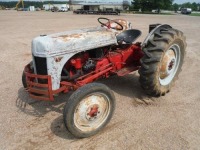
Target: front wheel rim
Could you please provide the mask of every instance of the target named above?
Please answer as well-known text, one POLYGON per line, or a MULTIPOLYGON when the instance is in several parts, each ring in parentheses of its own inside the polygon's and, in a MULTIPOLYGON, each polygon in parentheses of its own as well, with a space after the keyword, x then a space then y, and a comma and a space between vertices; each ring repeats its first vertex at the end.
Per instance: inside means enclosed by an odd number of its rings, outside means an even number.
POLYGON ((110 98, 109 100, 108 96, 103 93, 97 92, 96 92, 89 95, 88 95, 82 99, 75 109, 74 114, 74 124, 76 127, 77 128, 83 132, 90 132, 96 130, 102 125, 105 123, 109 115, 111 107, 110 102, 110 98))
POLYGON ((181 54, 180 46, 176 44, 173 44, 165 53, 163 58, 162 61, 160 68, 160 73, 159 80, 161 85, 165 86, 171 83, 175 76, 178 70, 180 64, 181 54))

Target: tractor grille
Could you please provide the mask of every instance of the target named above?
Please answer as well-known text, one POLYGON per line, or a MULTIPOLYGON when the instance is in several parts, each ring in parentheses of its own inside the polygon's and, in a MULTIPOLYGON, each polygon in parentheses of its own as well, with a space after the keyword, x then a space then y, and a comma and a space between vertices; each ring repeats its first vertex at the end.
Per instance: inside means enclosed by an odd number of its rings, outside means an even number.
MULTIPOLYGON (((47 65, 46 58, 38 57, 34 56, 35 64, 36 71, 38 75, 47 75, 47 65)), ((41 83, 47 83, 47 80, 43 79, 38 79, 38 82, 41 83)))
POLYGON ((37 74, 42 75, 47 75, 47 65, 46 58, 38 57, 34 57, 35 61, 36 68, 37 74))

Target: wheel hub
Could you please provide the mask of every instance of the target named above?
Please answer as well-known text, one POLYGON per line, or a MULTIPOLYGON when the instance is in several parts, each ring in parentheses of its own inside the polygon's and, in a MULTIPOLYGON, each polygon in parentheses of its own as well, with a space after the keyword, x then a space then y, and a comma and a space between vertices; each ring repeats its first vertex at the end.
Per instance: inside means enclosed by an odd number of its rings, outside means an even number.
POLYGON ((173 58, 172 60, 169 64, 168 69, 169 71, 173 69, 175 62, 175 60, 173 58))
POLYGON ((105 95, 103 93, 97 92, 86 97, 80 102, 75 111, 74 118, 75 123, 74 121, 76 127, 85 132, 91 131, 96 129, 103 124, 106 120, 109 114, 110 110, 110 105, 109 98, 105 95))
POLYGON ((165 54, 163 58, 162 64, 160 70, 160 78, 163 79, 169 76, 172 72, 174 68, 176 61, 176 57, 174 52, 171 48, 170 50, 168 50, 165 54))
POLYGON ((100 112, 98 109, 99 109, 99 105, 95 104, 93 105, 92 106, 88 108, 87 112, 86 117, 88 120, 92 120, 96 119, 99 115, 97 115, 101 113, 100 112))
POLYGON ((160 84, 165 86, 171 83, 171 82, 174 78, 174 76, 175 76, 180 64, 180 59, 181 53, 180 46, 176 44, 175 44, 171 46, 165 53, 162 60, 160 68, 160 74, 159 78, 160 84))

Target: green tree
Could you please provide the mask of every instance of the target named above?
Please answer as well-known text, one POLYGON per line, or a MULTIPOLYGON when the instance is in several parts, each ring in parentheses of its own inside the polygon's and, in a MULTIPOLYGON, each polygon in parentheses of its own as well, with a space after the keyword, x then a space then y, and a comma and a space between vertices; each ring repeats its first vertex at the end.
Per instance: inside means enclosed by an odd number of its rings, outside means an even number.
POLYGON ((191 8, 192 6, 193 5, 189 2, 185 3, 184 3, 180 6, 183 8, 191 8))
POLYGON ((176 3, 174 3, 173 5, 173 9, 176 13, 178 11, 179 7, 180 6, 176 3))
POLYGON ((194 2, 195 3, 186 2, 188 3, 183 3, 181 6, 181 8, 190 8, 194 11, 198 11, 198 4, 194 2))
POLYGON ((136 9, 140 9, 143 11, 141 12, 147 11, 151 11, 153 6, 152 7, 152 2, 151 1, 153 0, 133 0, 132 3, 132 4, 135 10, 136 9))
POLYGON ((192 10, 197 11, 198 11, 198 5, 195 1, 193 4, 192 2, 192 10))
POLYGON ((157 9, 158 11, 158 13, 160 13, 160 9, 170 9, 172 5, 173 1, 174 0, 133 0, 132 3, 135 9, 137 9, 141 8, 143 12, 146 11, 151 11, 153 9, 157 9))

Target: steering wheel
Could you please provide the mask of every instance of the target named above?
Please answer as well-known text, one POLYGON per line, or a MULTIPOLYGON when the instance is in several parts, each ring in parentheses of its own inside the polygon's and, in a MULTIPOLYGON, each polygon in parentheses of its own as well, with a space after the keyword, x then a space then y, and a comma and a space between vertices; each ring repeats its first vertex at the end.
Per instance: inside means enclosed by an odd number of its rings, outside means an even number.
POLYGON ((123 30, 123 25, 118 22, 114 20, 111 20, 107 18, 103 18, 101 17, 97 19, 99 23, 103 26, 106 26, 109 30, 111 28, 112 29, 119 30, 123 30), (111 22, 113 22, 120 26, 120 28, 118 29, 115 27, 111 27, 111 22), (105 20, 109 22, 105 23, 104 23, 100 20, 105 20))

